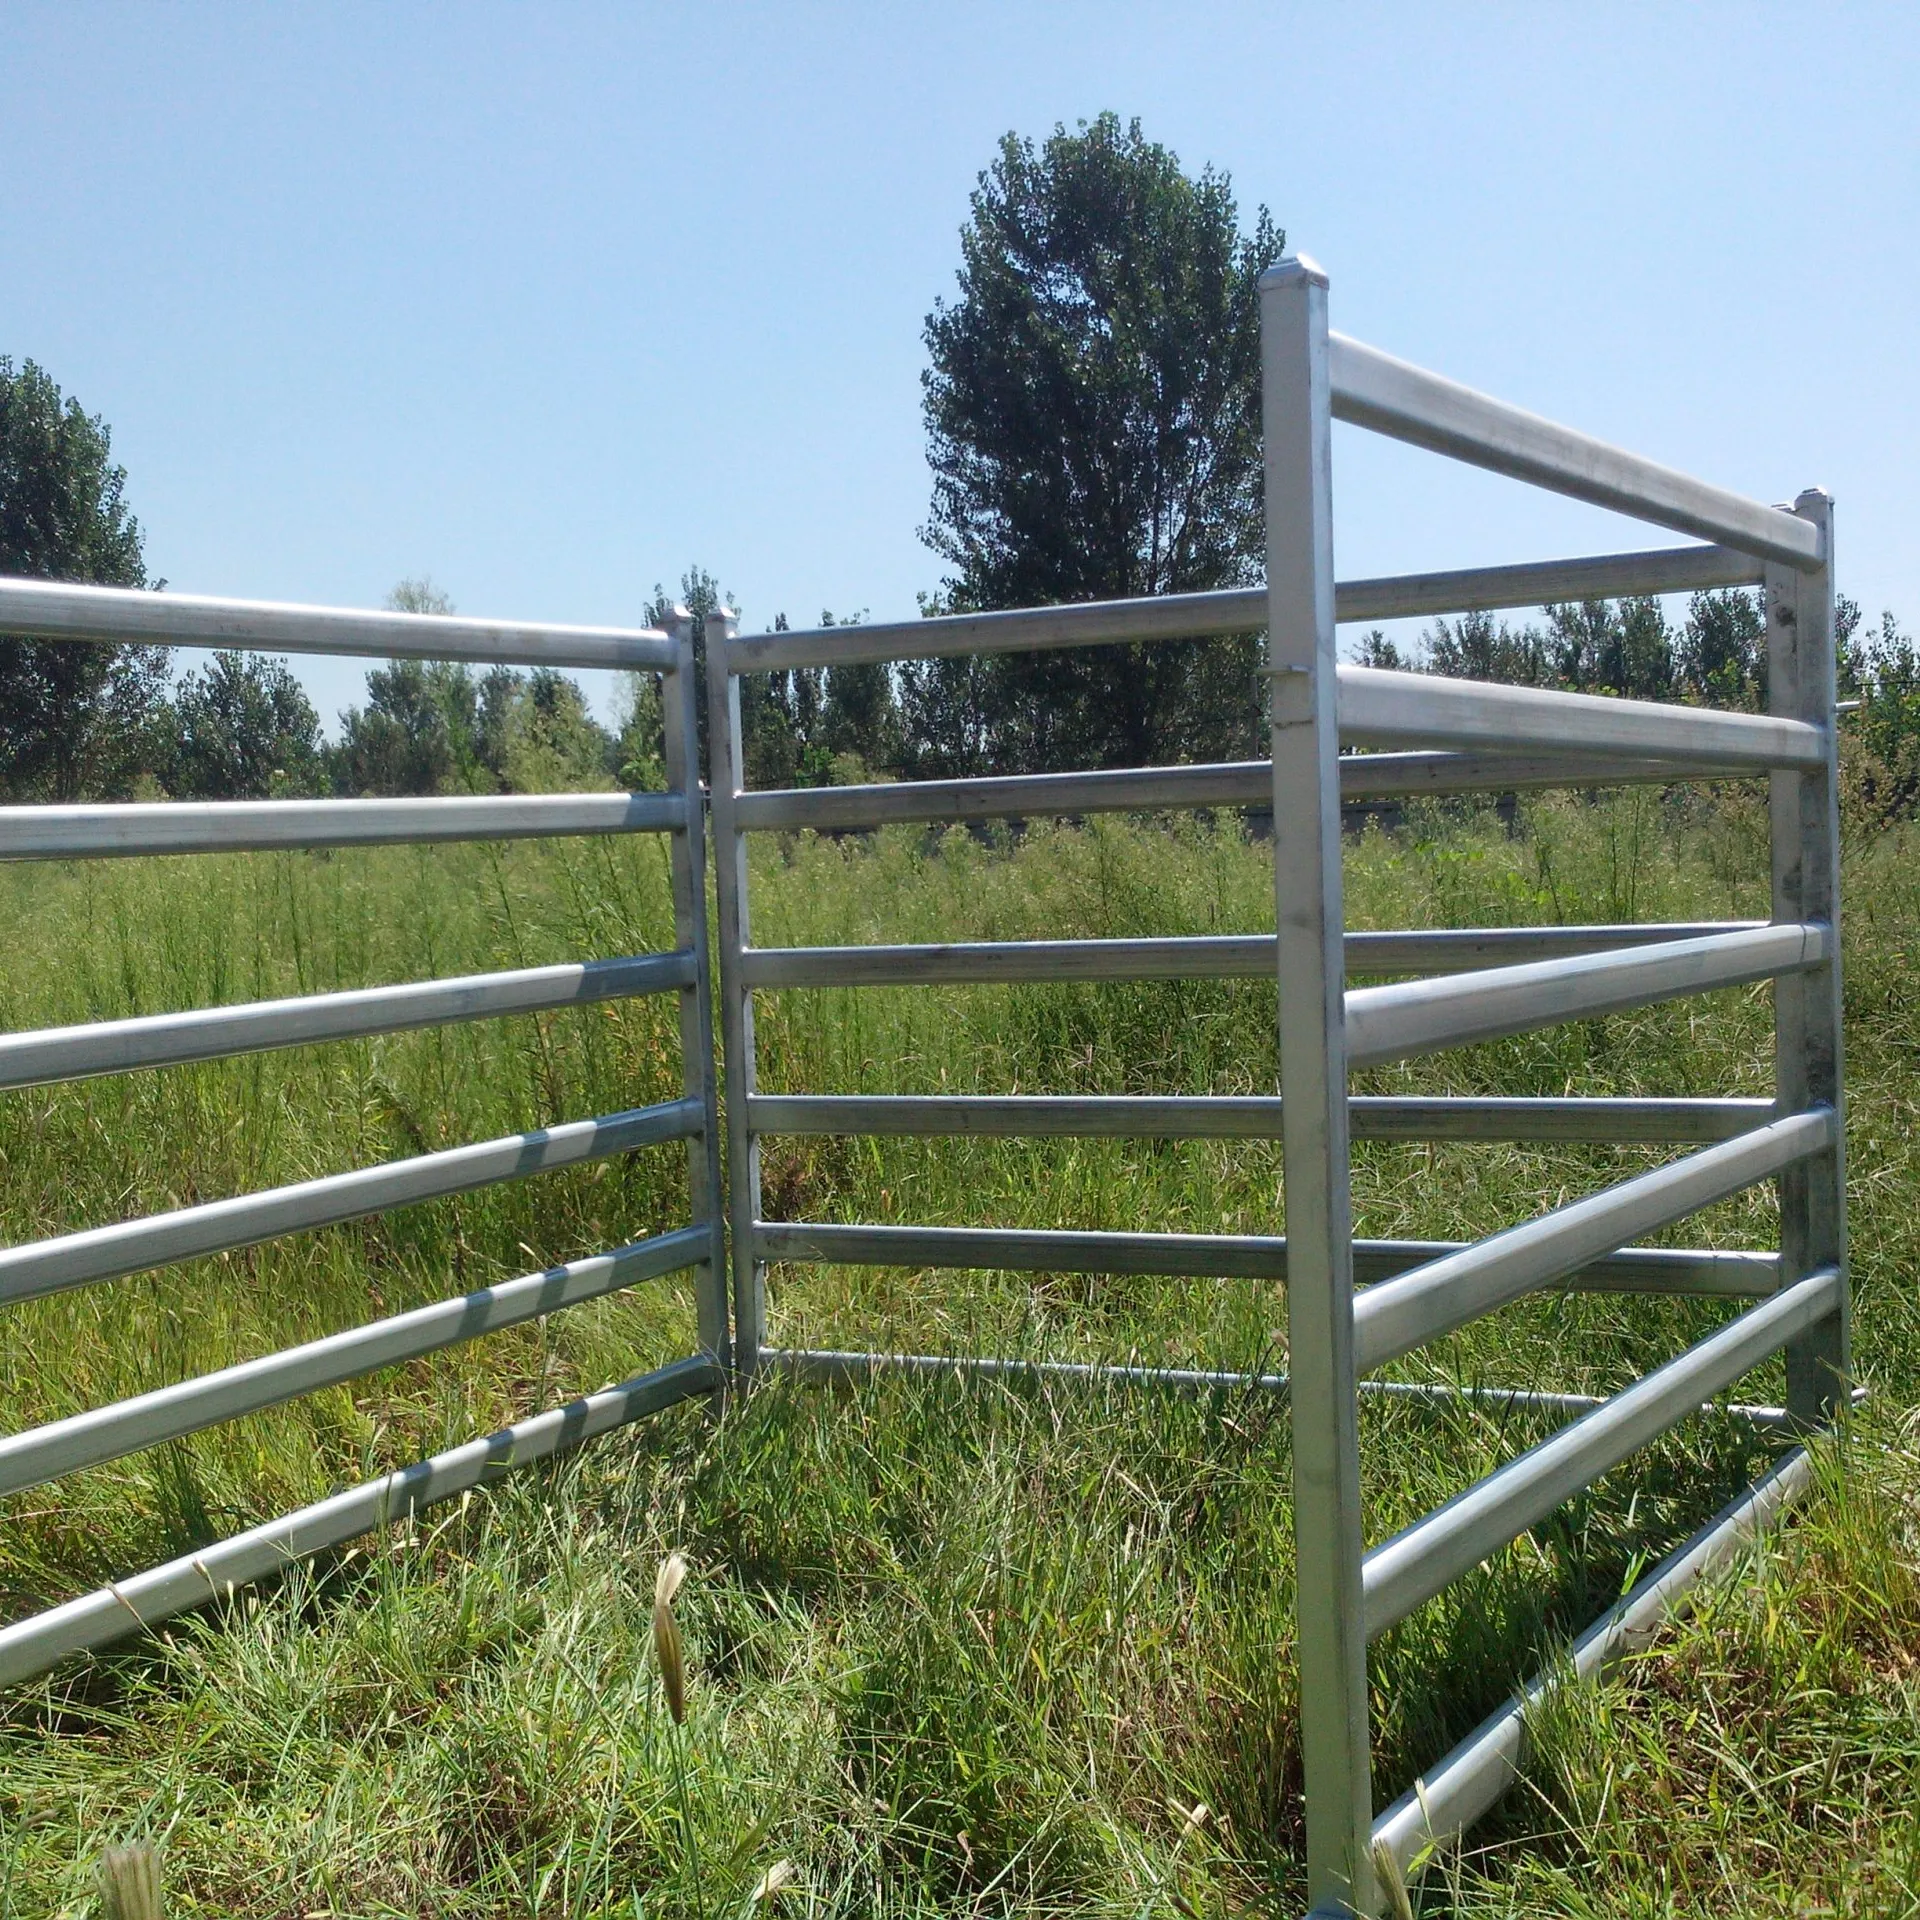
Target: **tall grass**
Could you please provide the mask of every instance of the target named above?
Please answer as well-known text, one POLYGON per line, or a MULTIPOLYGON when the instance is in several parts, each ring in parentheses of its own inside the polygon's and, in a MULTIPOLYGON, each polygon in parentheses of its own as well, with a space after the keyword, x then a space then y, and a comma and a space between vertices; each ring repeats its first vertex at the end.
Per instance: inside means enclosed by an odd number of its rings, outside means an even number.
MULTIPOLYGON (((782 1909, 851 1914, 1288 1912, 1299 1894, 1287 1423, 1273 1398, 893 1378, 831 1395, 774 1382, 713 1425, 688 1408, 17 1695, 0 1732, 0 1916, 86 1911, 100 1841, 162 1836, 182 1913, 600 1916, 782 1909), (650 1642, 654 1571, 676 1549, 694 1570, 675 1605, 689 1660, 685 1814, 650 1642), (797 1879, 756 1903, 754 1888, 786 1856, 797 1879)), ((1775 1858, 1744 1911, 1786 1913, 1807 1889, 1896 1884, 1838 1873, 1845 1832, 1899 1855, 1897 1783, 1920 1784, 1911 1707, 1844 1708, 1892 1669, 1877 1651, 1920 1629, 1909 1515, 1920 1477, 1898 1445, 1840 1473, 1796 1546, 1682 1641, 1678 1668, 1643 1663, 1555 1721, 1532 1789, 1491 1830, 1493 1851, 1438 1862, 1419 1893, 1428 1911, 1668 1911, 1734 1858, 1775 1858), (1823 1646, 1855 1691, 1806 1680, 1774 1721, 1839 1760, 1717 1774, 1720 1847, 1657 1843, 1661 1808, 1691 1806, 1695 1667, 1722 1660, 1715 1753, 1739 1757, 1798 1641, 1778 1623, 1840 1564, 1858 1577, 1823 1646)), ((10 870, 2 1017, 10 1027, 667 945, 671 914, 657 848, 600 843, 10 870)), ((670 1006, 643 1002, 11 1096, 0 1110, 7 1233, 19 1238, 664 1096, 678 1085, 670 1006)), ((17 1426, 668 1224, 685 1204, 681 1157, 663 1149, 18 1309, 0 1328, 17 1426)), ((0 1538, 0 1576, 16 1613, 687 1346, 685 1292, 662 1283, 16 1498, 0 1538)), ((1269 853, 1229 819, 756 845, 757 942, 1257 931, 1273 923, 1269 853)), ((762 1085, 771 1090, 1258 1091, 1274 1084, 1274 993, 1258 981, 797 993, 762 997, 762 1085)), ((1611 1476, 1381 1642, 1372 1665, 1383 1800, 1766 1459, 1748 1430, 1708 1416, 1611 1476)), ((1350 918, 1361 927, 1764 914, 1763 824, 1744 795, 1687 803, 1638 794, 1530 803, 1515 831, 1481 810, 1435 807, 1348 845, 1350 918)), ((1285 1228, 1277 1152, 1252 1142, 787 1140, 766 1145, 766 1209, 772 1217, 1271 1232, 1285 1228)), ((811 1343, 1284 1366, 1284 1299, 1259 1282, 795 1268, 773 1276, 776 1336, 811 1343)), ((1904 829, 1848 850, 1854 1246, 1862 1370, 1885 1407, 1916 1398, 1910 958, 1920 947, 1920 892, 1904 829)), ((1368 1090, 1766 1092, 1766 993, 1740 990, 1373 1074, 1368 1090)), ((1355 1156, 1361 1232, 1476 1235, 1659 1158, 1643 1148, 1367 1144, 1355 1156)), ((1559 1294, 1519 1305, 1402 1365, 1410 1377, 1612 1388, 1725 1317, 1716 1305, 1559 1294)), ((1537 1414, 1369 1403, 1364 1424, 1370 1529, 1381 1536, 1544 1433, 1537 1414)), ((1687 1224, 1683 1243, 1764 1244, 1772 1202, 1760 1193, 1687 1224)))

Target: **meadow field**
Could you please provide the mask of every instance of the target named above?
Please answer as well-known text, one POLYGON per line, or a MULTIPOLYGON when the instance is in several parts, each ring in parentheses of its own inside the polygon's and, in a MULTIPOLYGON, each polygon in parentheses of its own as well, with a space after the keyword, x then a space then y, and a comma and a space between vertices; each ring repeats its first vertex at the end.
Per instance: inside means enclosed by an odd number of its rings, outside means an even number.
MULTIPOLYGON (((1279 1397, 894 1378, 832 1392, 774 1379, 715 1419, 689 1405, 11 1694, 0 1714, 0 1920, 94 1913, 93 1860, 103 1843, 158 1837, 174 1915, 551 1917, 1291 1914, 1301 1909, 1286 1411, 1279 1397), (674 1549, 687 1556, 688 1722, 667 1715, 649 1639, 655 1568, 674 1549)), ((1810 1510, 1647 1656, 1565 1696, 1544 1723, 1529 1780, 1461 1850, 1424 1864, 1414 1910, 1464 1915, 1920 1914, 1920 1248, 1919 833, 1859 829, 1846 849, 1846 986, 1857 1361, 1872 1398, 1821 1458, 1810 1510)), ((0 1026, 12 1029, 671 946, 666 850, 650 838, 0 868, 0 1026)), ((6 1095, 0 1102, 0 1236, 16 1241, 677 1095, 680 1066, 672 1005, 644 1000, 6 1095)), ((9 1430, 638 1237, 685 1218, 685 1152, 667 1147, 11 1308, 0 1320, 9 1430)), ((14 1496, 0 1526, 0 1583, 9 1619, 690 1349, 693 1314, 683 1275, 14 1496)), ((1273 925, 1270 852, 1226 816, 755 844, 759 944, 1253 931, 1273 925)), ((793 992, 760 1000, 764 1091, 1262 1092, 1275 1084, 1274 989, 1258 981, 793 992)), ((1358 928, 1765 915, 1765 818, 1754 790, 1529 799, 1515 818, 1440 804, 1348 842, 1349 921, 1358 928)), ((1699 1416, 1412 1617, 1374 1649, 1378 1799, 1384 1804, 1777 1450, 1740 1421, 1699 1416)), ((772 1218, 1275 1232, 1285 1227, 1277 1143, 769 1140, 764 1211, 772 1218)), ((785 1343, 1284 1369, 1284 1298, 1266 1282, 794 1268, 773 1274, 773 1338, 785 1343)), ((1574 1025, 1364 1076, 1355 1091, 1769 1093, 1770 997, 1759 987, 1574 1025)), ((1396 1368, 1404 1378, 1610 1391, 1726 1317, 1716 1304, 1556 1292, 1513 1307, 1396 1368)), ((1653 1148, 1364 1144, 1355 1154, 1358 1232, 1477 1236, 1658 1159, 1653 1148)), ((1363 1425, 1371 1535, 1383 1536, 1545 1433, 1542 1415, 1491 1404, 1369 1401, 1363 1425)), ((1673 1244, 1771 1245, 1773 1201, 1764 1189, 1676 1229, 1673 1244)), ((1737 1397, 1778 1399, 1777 1369, 1760 1370, 1737 1397)))

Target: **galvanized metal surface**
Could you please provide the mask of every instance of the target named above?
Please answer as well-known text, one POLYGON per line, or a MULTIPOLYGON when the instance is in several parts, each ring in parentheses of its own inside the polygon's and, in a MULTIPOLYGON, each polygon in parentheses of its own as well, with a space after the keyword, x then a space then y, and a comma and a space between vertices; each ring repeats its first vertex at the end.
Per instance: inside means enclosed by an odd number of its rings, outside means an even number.
POLYGON ((421 844, 683 830, 689 817, 683 794, 638 792, 411 798, 159 803, 0 807, 0 860, 128 857, 397 844, 421 844))
POLYGON ((1527 1750, 1527 1725, 1569 1674, 1585 1679, 1605 1670, 1625 1654, 1645 1646, 1663 1625, 1686 1609, 1697 1590, 1732 1566, 1757 1535, 1776 1523, 1812 1490, 1813 1464, 1806 1452, 1795 1450, 1657 1566, 1575 1641, 1568 1661, 1555 1664, 1485 1720, 1384 1813, 1374 1825, 1373 1836, 1404 1873, 1427 1843, 1448 1840, 1485 1814, 1518 1778, 1527 1750))
POLYGON ((706 1124, 699 1100, 683 1099, 625 1112, 541 1129, 156 1215, 145 1216, 0 1251, 0 1303, 10 1303, 382 1212, 697 1134, 706 1124))
POLYGON ((725 1378, 718 1363, 698 1354, 522 1421, 185 1555, 0 1630, 0 1686, 13 1685, 76 1653, 90 1651, 141 1632, 176 1614, 230 1595, 236 1587, 282 1573, 302 1559, 422 1511, 428 1506, 691 1397, 714 1392, 725 1378))
MULTIPOLYGON (((756 1134, 820 1135, 1207 1138, 1279 1138, 1283 1108, 1280 1096, 759 1095, 749 1098, 749 1122, 756 1134)), ((1457 1096, 1357 1096, 1349 1098, 1349 1130, 1353 1138, 1627 1142, 1711 1141, 1729 1138, 1762 1122, 1774 1109, 1768 1100, 1729 1098, 1512 1098, 1457 1096)))
POLYGON ((710 1230, 700 1224, 367 1324, 0 1439, 0 1494, 7 1494, 448 1347, 704 1262, 711 1257, 710 1230))
MULTIPOLYGON (((1078 816, 1102 812, 1271 807, 1271 765, 1267 760, 1172 767, 752 791, 734 797, 735 824, 743 831, 863 831, 891 824, 1078 816)), ((1636 784, 1668 784, 1692 778, 1725 778, 1725 767, 1562 753, 1532 755, 1488 753, 1384 752, 1342 755, 1338 769, 1343 800, 1636 784)))
POLYGON ((1792 1339, 1833 1314, 1842 1287, 1837 1270, 1830 1268, 1791 1284, 1434 1511, 1371 1550, 1362 1564, 1367 1635, 1375 1638, 1584 1488, 1684 1418, 1792 1339))
POLYGON ((1363 1295, 1354 1310, 1357 1371, 1366 1372, 1577 1270, 1624 1241, 1687 1217, 1830 1147, 1836 1124, 1829 1109, 1784 1118, 1561 1207, 1412 1271, 1363 1295))
MULTIPOLYGON (((753 1226, 750 1246, 762 1262, 825 1262, 936 1269, 1287 1279, 1287 1237, 762 1221, 753 1226)), ((1561 1279, 1570 1289, 1742 1297, 1769 1293, 1777 1283, 1777 1258, 1771 1253, 1622 1247, 1604 1254, 1561 1279)), ((1355 1239, 1352 1254, 1356 1279, 1379 1283, 1481 1244, 1417 1240, 1355 1239)))
MULTIPOLYGON (((1272 978, 1277 959, 1276 936, 1263 934, 802 948, 751 948, 737 954, 737 979, 748 989, 1200 978, 1272 978)), ((1514 960, 1554 958, 1697 940, 1727 932, 1752 931, 1776 941, 1778 932, 1766 923, 1686 923, 1590 927, 1526 927, 1346 933, 1341 945, 1347 974, 1428 973, 1476 969, 1514 960)), ((1695 964, 1683 955, 1678 968, 1695 964)))
MULTIPOLYGON (((1837 1117, 1829 1150, 1784 1172, 1780 1182, 1782 1282, 1829 1264, 1839 1268, 1843 1282, 1832 1315, 1787 1349, 1788 1405, 1809 1430, 1827 1424, 1844 1404, 1850 1377, 1850 1291, 1847 1273, 1844 1050, 1841 956, 1837 937, 1824 966, 1778 985, 1775 994, 1776 1088, 1783 1105, 1827 1104, 1837 1117)), ((1836 683, 1836 620, 1832 554, 1832 500, 1813 489, 1798 498, 1795 511, 1818 535, 1824 564, 1816 574, 1771 566, 1765 585, 1769 697, 1774 711, 1822 728, 1829 752, 1817 770, 1774 774, 1768 790, 1774 919, 1819 917, 1839 928, 1839 819, 1837 738, 1833 718, 1836 683)))
POLYGON ((1631 516, 1810 571, 1818 567, 1822 555, 1817 531, 1784 512, 1638 456, 1336 334, 1329 342, 1334 415, 1338 419, 1631 516))
POLYGON ((1418 673, 1342 664, 1339 669, 1341 737, 1351 742, 1513 751, 1566 749, 1581 753, 1694 763, 1755 771, 1777 768, 1817 770, 1825 764, 1827 729, 1802 720, 1643 702, 1548 689, 1446 679, 1418 673))
POLYGON ((272 603, 0 577, 0 632, 49 639, 199 646, 222 649, 559 667, 667 670, 673 663, 668 637, 653 629, 614 629, 272 603))
POLYGON ((1350 992, 1345 1004, 1348 1057, 1355 1067, 1380 1065, 1437 1050, 1485 1041, 1577 1019, 1625 1011, 1666 1000, 1752 983, 1822 966, 1832 953, 1829 931, 1825 926, 1786 924, 1616 950, 1573 954, 1555 959, 1350 992))
MULTIPOLYGON (((740 637, 732 650, 735 672, 788 671, 798 668, 1188 639, 1262 630, 1268 621, 1267 590, 1255 587, 794 631, 740 637)), ((1597 598, 1687 592, 1758 583, 1761 570, 1751 554, 1710 545, 1343 582, 1335 588, 1335 622, 1359 623, 1597 598)))
POLYGON ((695 950, 488 974, 0 1035, 0 1087, 22 1087, 489 1018, 693 987, 699 969, 695 950))
MULTIPOLYGON (((1285 1389, 1292 1395, 1309 1872, 1317 1905, 1378 1910, 1372 1839, 1403 1864, 1420 1840, 1477 1816, 1515 1772, 1524 1702, 1497 1715, 1401 1805, 1372 1821, 1364 1641, 1786 1339, 1789 1407, 1734 1409, 1760 1426, 1828 1420, 1848 1395, 1829 501, 1807 493, 1791 513, 1733 495, 1328 333, 1326 276, 1289 260, 1262 282, 1268 572, 1266 588, 741 638, 724 609, 706 625, 729 1179, 723 1215, 689 616, 675 609, 665 634, 379 614, 0 580, 0 633, 662 672, 669 793, 0 810, 0 858, 65 858, 642 831, 670 834, 676 952, 0 1037, 0 1086, 18 1086, 670 989, 679 993, 686 1097, 657 1106, 0 1251, 2 1302, 664 1140, 688 1141, 693 1220, 679 1231, 0 1439, 0 1492, 19 1488, 663 1272, 695 1272, 702 1353, 0 1632, 0 1682, 20 1677, 556 1447, 770 1364, 829 1379, 888 1368, 1200 1391, 1285 1389), (1266 629, 1270 667, 1271 761, 748 794, 737 677, 769 669, 1186 638, 1266 629), (1277 935, 753 951, 744 834, 1158 809, 1273 808, 1277 935), (1344 934, 1338 833, 1342 799, 1740 777, 1771 773, 1773 922, 1680 927, 1476 929, 1344 934), (773 987, 1277 977, 1286 1097, 758 1094, 752 994, 773 987), (1290 1238, 766 1222, 759 1217, 761 1131, 1282 1139, 1290 1238), (1291 1375, 768 1348, 765 1264, 813 1260, 1287 1280, 1291 1375), (1337 665, 1334 625, 1583 598, 1761 585, 1767 594, 1772 714, 1730 714, 1337 665), (1697 991, 1774 979, 1778 1100, 1348 1097, 1348 1069, 1697 991), (1334 583, 1330 421, 1337 417, 1717 544, 1334 583), (1761 1300, 1763 1304, 1613 1398, 1357 1375, 1523 1293, 1544 1285, 1761 1300), (1353 1239, 1346 1183, 1350 1138, 1713 1142, 1703 1150, 1474 1244, 1353 1239), (1361 1398, 1467 1399, 1584 1416, 1427 1519, 1363 1556, 1356 1414, 1361 1398), (1782 1181, 1782 1252, 1636 1248, 1621 1243, 1768 1177, 1782 1181), (1345 976, 1435 976, 1347 992, 1345 976), (1419 750, 1340 754, 1342 738, 1419 750)), ((1637 1635, 1807 1480, 1797 1457, 1578 1643, 1582 1672, 1637 1635)))

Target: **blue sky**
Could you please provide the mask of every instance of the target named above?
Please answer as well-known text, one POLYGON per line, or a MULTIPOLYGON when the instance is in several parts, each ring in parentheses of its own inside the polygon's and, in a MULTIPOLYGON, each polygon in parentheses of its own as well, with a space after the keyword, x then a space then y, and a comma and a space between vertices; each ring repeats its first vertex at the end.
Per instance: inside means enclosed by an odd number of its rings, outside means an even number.
MULTIPOLYGON (((924 314, 951 286, 968 192, 1004 130, 1038 134, 1111 106, 1198 166, 1212 161, 1330 271, 1336 327, 1508 398, 1768 500, 1820 483, 1836 492, 1842 590, 1920 621, 1920 113, 1920 13, 1870 6, 1089 6, 97 5, 10 0, 0 11, 0 351, 35 359, 111 424, 154 567, 179 589, 371 606, 403 575, 430 573, 466 612, 623 623, 695 559, 718 572, 754 627, 827 609, 907 616, 940 568, 915 535, 928 501, 918 394, 924 314)), ((1653 544, 1662 536, 1341 428, 1335 456, 1339 570, 1347 576, 1653 544)), ((361 665, 299 662, 327 721, 360 688, 361 665)))

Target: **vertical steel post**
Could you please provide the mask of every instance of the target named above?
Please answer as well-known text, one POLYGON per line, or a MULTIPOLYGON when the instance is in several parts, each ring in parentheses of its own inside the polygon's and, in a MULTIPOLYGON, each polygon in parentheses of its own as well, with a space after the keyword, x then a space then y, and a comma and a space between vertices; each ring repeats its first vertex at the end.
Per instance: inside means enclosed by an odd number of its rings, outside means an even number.
POLYGON ((1296 256, 1269 270, 1260 283, 1271 711, 1287 1283, 1297 1581, 1297 1641, 1310 1896, 1316 1907, 1374 1912, 1379 1898, 1369 1849, 1372 1812, 1353 1317, 1331 480, 1331 419, 1326 276, 1312 261, 1296 256))
POLYGON ((669 836, 676 945, 694 954, 695 979, 679 996, 679 1023, 685 1091, 702 1102, 703 1133, 688 1142, 690 1218, 710 1227, 710 1250, 698 1282, 697 1317, 700 1346, 727 1367, 731 1349, 716 1071, 713 1039, 711 961, 706 902, 705 818, 699 769, 694 651, 691 614, 676 605, 665 624, 675 644, 675 666, 662 676, 663 757, 668 788, 684 796, 688 814, 684 829, 669 836))
POLYGON ((1825 921, 1836 933, 1833 956, 1825 966, 1775 981, 1777 1097, 1784 1111, 1830 1104, 1842 1121, 1842 1136, 1831 1151, 1799 1165, 1780 1178, 1782 1287, 1829 1262, 1841 1266, 1843 1281, 1840 1310, 1786 1349, 1788 1411, 1808 1428, 1828 1424, 1847 1406, 1850 1363, 1849 1291, 1844 1282, 1846 1255, 1843 1043, 1839 950, 1839 857, 1832 500, 1818 489, 1799 495, 1792 510, 1822 530, 1822 566, 1814 573, 1769 563, 1764 583, 1770 710, 1822 728, 1829 742, 1825 766, 1814 773, 1776 772, 1771 776, 1772 916, 1777 921, 1825 921))
POLYGON ((759 1216, 761 1187, 758 1143, 748 1121, 747 1102, 756 1084, 752 992, 742 983, 740 958, 749 941, 748 872, 744 837, 736 823, 735 802, 745 783, 739 678, 730 671, 730 644, 738 629, 733 612, 720 608, 706 617, 710 793, 720 945, 720 995, 728 1158, 727 1177, 733 1276, 735 1370, 750 1375, 758 1368, 766 1333, 764 1266, 753 1255, 753 1227, 759 1216))

